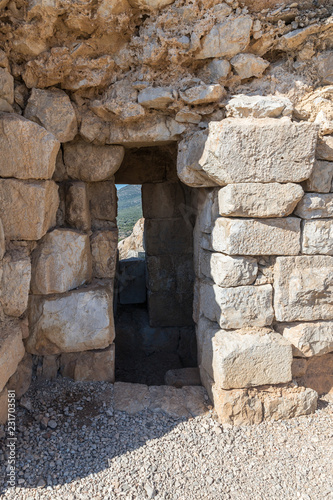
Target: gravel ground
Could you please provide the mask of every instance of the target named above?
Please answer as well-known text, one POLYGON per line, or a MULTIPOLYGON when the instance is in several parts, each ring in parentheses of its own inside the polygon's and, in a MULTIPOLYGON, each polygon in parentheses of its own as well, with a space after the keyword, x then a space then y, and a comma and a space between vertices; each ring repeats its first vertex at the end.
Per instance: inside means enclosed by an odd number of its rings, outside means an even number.
POLYGON ((190 419, 176 419, 159 412, 145 411, 132 415, 113 409, 113 385, 104 383, 77 383, 64 379, 32 386, 24 398, 25 408, 17 407, 17 488, 7 488, 5 484, 6 465, 5 444, 2 439, 0 484, 4 485, 1 498, 6 499, 129 499, 182 499, 186 500, 209 499, 333 499, 333 405, 322 400, 316 414, 291 420, 238 428, 226 428, 219 425, 212 410, 203 416, 190 419))

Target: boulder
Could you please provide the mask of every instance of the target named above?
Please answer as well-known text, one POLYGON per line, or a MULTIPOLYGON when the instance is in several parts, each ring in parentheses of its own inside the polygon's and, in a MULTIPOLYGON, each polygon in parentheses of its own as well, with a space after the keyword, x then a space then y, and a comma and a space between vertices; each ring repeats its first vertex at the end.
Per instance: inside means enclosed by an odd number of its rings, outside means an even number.
POLYGON ((241 183, 239 184, 230 184, 219 190, 219 214, 225 216, 248 217, 264 218, 271 217, 284 217, 292 213, 297 204, 303 196, 304 192, 300 185, 289 183, 285 184, 273 183, 269 184, 247 183, 241 183))
POLYGON ((31 291, 35 294, 49 294, 66 292, 82 285, 91 278, 91 256, 89 236, 70 229, 57 229, 45 235, 44 237, 32 254, 32 272, 31 291))
POLYGON ((277 257, 274 272, 274 308, 277 321, 284 322, 323 320, 333 320, 333 306, 331 298, 333 291, 333 257, 329 256, 298 256, 296 257, 277 257))
POLYGON ((112 343, 114 339, 113 300, 113 294, 111 286, 96 283, 92 285, 60 295, 47 296, 35 295, 30 296, 29 313, 30 336, 26 341, 26 350, 32 354, 47 355, 58 354, 64 352, 78 352, 88 350, 103 349, 112 343))
POLYGON ((311 192, 326 193, 330 192, 333 176, 333 162, 317 160, 314 165, 314 168, 308 180, 304 181, 303 185, 304 191, 311 192))
POLYGON ((262 58, 253 54, 247 53, 238 54, 231 59, 231 64, 236 74, 242 79, 247 79, 253 77, 261 77, 263 72, 269 67, 270 63, 262 58))
POLYGON ((19 317, 26 311, 28 304, 28 299, 30 287, 31 273, 31 266, 30 257, 19 252, 12 251, 6 254, 2 264, 2 269, 1 292, 0 300, 4 313, 9 316, 19 317))
POLYGON ((145 107, 155 109, 164 109, 175 100, 174 91, 173 93, 172 89, 160 87, 148 87, 139 92, 138 99, 138 103, 145 107))
POLYGON ((22 331, 20 326, 20 322, 16 320, 10 321, 1 321, 0 334, 0 392, 4 389, 5 385, 12 375, 16 372, 18 365, 23 358, 25 353, 24 346, 22 340, 22 331))
POLYGON ((65 353, 61 355, 60 362, 60 369, 63 376, 70 377, 77 381, 104 381, 114 383, 115 379, 114 370, 115 372, 115 345, 113 344, 102 350, 96 350, 73 353, 65 353))
POLYGON ((250 41, 250 35, 252 24, 252 20, 250 16, 240 16, 235 19, 226 21, 220 24, 215 25, 206 36, 203 37, 200 50, 195 55, 195 59, 205 59, 223 57, 230 58, 237 54, 246 48, 250 41))
POLYGON ((200 291, 200 306, 202 314, 211 321, 216 322, 224 329, 235 329, 254 326, 261 327, 272 324, 274 313, 272 305, 273 291, 271 284, 256 286, 242 286, 227 288, 222 288, 216 285, 202 283, 200 291))
POLYGON ((200 259, 200 270, 203 275, 213 280, 219 287, 229 287, 252 284, 256 279, 258 271, 257 261, 255 258, 238 256, 234 257, 217 253, 202 251, 200 259))
POLYGON ((51 181, 22 181, 14 179, 0 179, 0 217, 2 221, 6 238, 13 240, 39 240, 50 228, 56 224, 56 214, 59 202, 58 192, 58 188, 55 182, 51 181))
POLYGON ((300 250, 300 221, 297 217, 279 218, 275 218, 264 220, 227 218, 221 217, 216 220, 212 231, 211 240, 212 248, 216 251, 226 253, 230 255, 297 255, 300 250))
POLYGON ((302 199, 297 206, 295 213, 298 216, 304 219, 312 219, 328 217, 333 217, 333 193, 324 194, 316 193, 306 193, 302 199))
POLYGON ((88 144, 83 141, 80 141, 64 145, 64 162, 66 167, 67 173, 70 178, 87 182, 95 182, 107 180, 112 178, 114 173, 119 169, 124 157, 124 150, 123 146, 96 146, 92 144, 88 144))
POLYGON ((324 220, 308 220, 303 222, 302 241, 302 253, 307 254, 314 254, 333 255, 333 219, 326 219, 324 220))
POLYGON ((144 218, 140 218, 136 223, 133 228, 131 235, 124 239, 119 242, 118 244, 119 260, 128 259, 134 257, 134 258, 143 257, 145 253, 144 244, 144 218))
POLYGON ((78 182, 67 182, 65 188, 65 219, 69 226, 82 231, 89 231, 91 227, 91 223, 89 203, 87 187, 85 183, 77 181, 78 182))
POLYGON ((54 135, 61 143, 64 143, 73 140, 76 135, 78 130, 77 125, 76 113, 68 95, 62 90, 54 88, 45 90, 33 88, 31 94, 24 112, 25 117, 43 126, 48 131, 54 135))
POLYGON ((16 398, 21 398, 28 390, 30 386, 31 382, 32 374, 33 360, 31 355, 26 352, 24 356, 19 364, 16 371, 11 377, 8 382, 6 386, 8 390, 14 390, 16 398))
POLYGON ((257 118, 277 118, 281 116, 292 116, 293 107, 291 102, 287 97, 270 96, 252 95, 250 96, 241 94, 231 98, 226 106, 226 111, 227 117, 244 118, 250 117, 257 118))
POLYGON ((189 88, 189 89, 179 93, 182 100, 186 103, 190 105, 208 104, 211 103, 218 102, 227 94, 222 86, 218 84, 208 85, 203 84, 198 86, 189 88))
POLYGON ((117 257, 118 235, 117 229, 112 230, 105 230, 94 232, 91 237, 92 269, 93 269, 92 273, 94 278, 114 278, 116 270, 117 257))
POLYGON ((14 177, 20 179, 51 179, 55 169, 56 159, 60 145, 59 141, 49 132, 39 125, 28 120, 16 114, 0 113, 0 148, 2 159, 0 167, 0 177, 14 177), (35 147, 30 147, 32 143, 35 147))
POLYGON ((333 135, 328 135, 330 136, 325 136, 319 139, 318 142, 316 152, 316 158, 319 160, 324 160, 333 162, 333 135))
POLYGON ((212 81, 216 81, 222 78, 227 78, 230 72, 231 68, 230 62, 224 59, 212 59, 207 66, 207 69, 209 73, 210 77, 212 81))
POLYGON ((294 356, 309 357, 323 355, 333 351, 333 321, 315 321, 317 322, 291 323, 281 323, 276 325, 277 331, 283 335, 293 346, 294 356))

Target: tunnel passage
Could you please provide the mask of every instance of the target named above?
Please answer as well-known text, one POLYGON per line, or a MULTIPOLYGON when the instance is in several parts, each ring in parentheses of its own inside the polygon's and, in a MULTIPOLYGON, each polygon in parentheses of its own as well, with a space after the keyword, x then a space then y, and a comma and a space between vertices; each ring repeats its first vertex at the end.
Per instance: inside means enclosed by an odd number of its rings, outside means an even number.
POLYGON ((141 185, 143 244, 143 252, 120 252, 116 275, 115 312, 116 380, 157 385, 163 384, 165 374, 169 369, 196 366, 196 346, 194 325, 192 317, 194 272, 193 265, 193 230, 194 218, 192 190, 179 181, 176 171, 176 147, 170 146, 156 147, 127 150, 123 163, 116 175, 116 184, 141 185))

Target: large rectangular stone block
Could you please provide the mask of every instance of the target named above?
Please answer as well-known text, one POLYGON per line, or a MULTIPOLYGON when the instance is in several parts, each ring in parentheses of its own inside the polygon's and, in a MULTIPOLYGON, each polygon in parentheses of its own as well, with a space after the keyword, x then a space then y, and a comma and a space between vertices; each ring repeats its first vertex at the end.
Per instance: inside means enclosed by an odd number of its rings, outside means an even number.
POLYGON ((214 285, 203 283, 200 290, 200 303, 201 311, 209 320, 217 322, 221 328, 228 329, 235 329, 255 326, 260 327, 272 324, 274 313, 272 305, 273 291, 271 284, 256 286, 242 286, 230 288, 224 288, 214 285))
POLYGON ((19 321, 15 320, 13 321, 2 321, 0 327, 0 392, 2 391, 10 377, 15 373, 18 365, 24 356, 25 351, 22 339, 22 332, 19 321))
POLYGON ((283 217, 292 213, 297 204, 301 199, 304 193, 301 185, 289 183, 285 184, 275 183, 266 184, 252 183, 240 183, 238 184, 231 184, 219 190, 219 214, 225 216, 248 217, 268 218, 266 217, 283 217))
POLYGON ((314 165, 314 168, 310 177, 304 182, 303 186, 305 191, 309 192, 328 193, 331 189, 331 185, 333 177, 333 162, 317 160, 314 165))
POLYGON ((77 381, 105 381, 114 383, 115 379, 115 345, 113 344, 102 350, 96 350, 73 353, 65 353, 61 355, 60 362, 60 369, 63 376, 70 377, 77 381))
POLYGON ((115 185, 113 181, 105 181, 103 182, 96 182, 88 184, 88 195, 90 206, 92 230, 107 229, 111 228, 110 223, 114 223, 117 215, 117 197, 115 185))
POLYGON ((59 202, 58 192, 58 188, 55 182, 51 181, 22 181, 14 179, 0 179, 0 215, 6 237, 13 240, 39 240, 50 228, 56 224, 56 214, 59 202))
POLYGON ((333 217, 333 193, 324 194, 314 193, 306 193, 302 199, 297 206, 295 213, 298 216, 304 219, 314 219, 328 217, 333 217))
POLYGON ((302 253, 307 254, 316 254, 333 255, 333 219, 327 219, 325 220, 308 220, 303 222, 302 239, 302 253))
POLYGON ((193 228, 189 222, 182 218, 174 218, 170 219, 145 219, 144 232, 146 254, 151 255, 156 255, 179 254, 192 253, 193 248, 192 237, 193 228))
POLYGON ((22 252, 17 251, 13 251, 6 254, 3 261, 1 287, 0 300, 4 313, 9 316, 19 317, 24 313, 27 308, 31 277, 31 264, 30 257, 22 252))
POLYGON ((274 272, 274 304, 275 314, 277 321, 286 322, 301 321, 324 320, 333 320, 333 257, 329 256, 299 256, 295 257, 277 257, 274 272))
POLYGON ((0 150, 1 154, 0 173, 0 177, 15 177, 19 179, 51 179, 55 168, 56 159, 60 144, 58 140, 53 135, 37 124, 18 115, 6 113, 0 113, 0 150))
POLYGON ((30 295, 29 310, 30 335, 26 342, 26 350, 32 354, 48 355, 66 352, 76 352, 97 349, 103 349, 112 343, 114 339, 113 300, 113 291, 110 285, 96 284, 64 294, 46 296, 40 295, 30 295))
POLYGON ((117 277, 118 281, 117 283, 119 296, 119 300, 121 304, 140 304, 146 302, 146 274, 145 269, 146 265, 144 260, 133 258, 121 260, 119 263, 119 268, 117 277))
POLYGON ((74 182, 76 181, 66 183, 65 188, 65 218, 67 223, 72 227, 79 230, 86 231, 90 230, 91 222, 87 185, 83 182, 74 182))
POLYGON ((291 381, 292 347, 289 341, 269 328, 253 329, 230 331, 219 330, 212 338, 210 343, 206 343, 202 358, 202 366, 213 379, 218 387, 225 389, 232 389, 271 384, 287 383, 291 381))
POLYGON ((277 331, 283 335, 293 346, 294 356, 305 357, 311 357, 317 355, 323 355, 333 351, 333 321, 315 321, 317 322, 289 323, 281 323, 276 326, 277 331))
POLYGON ((238 256, 234 257, 217 253, 208 252, 202 249, 200 256, 200 271, 205 276, 212 279, 215 283, 221 287, 229 287, 252 284, 255 280, 257 276, 258 270, 257 260, 250 257, 242 257, 238 256))
POLYGON ((219 218, 216 220, 212 231, 212 246, 215 251, 222 252, 231 255, 297 255, 300 250, 300 219, 293 217, 262 220, 245 219, 219 218))
POLYGON ((171 183, 163 182, 165 183, 143 184, 142 189, 142 199, 143 217, 151 219, 168 218, 175 218, 180 217, 185 213, 186 209, 185 186, 178 182, 169 182, 171 183))
POLYGON ((96 278, 114 278, 116 269, 118 240, 118 229, 99 231, 92 234, 91 239, 92 264, 93 268, 93 276, 96 278))
POLYGON ((188 142, 186 150, 182 149, 181 162, 177 163, 179 172, 189 169, 207 176, 221 186, 234 183, 300 182, 308 178, 311 174, 315 158, 315 150, 317 139, 317 126, 306 122, 296 123, 287 118, 283 118, 278 120, 271 118, 249 120, 245 119, 230 118, 217 122, 210 122, 208 136, 204 130, 201 134, 202 138, 196 136, 188 142))

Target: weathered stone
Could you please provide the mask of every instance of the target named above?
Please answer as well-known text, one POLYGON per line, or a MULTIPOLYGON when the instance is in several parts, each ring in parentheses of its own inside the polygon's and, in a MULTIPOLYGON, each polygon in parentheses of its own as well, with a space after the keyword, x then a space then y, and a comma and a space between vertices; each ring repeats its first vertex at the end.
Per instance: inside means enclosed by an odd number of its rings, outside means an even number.
POLYGON ((16 320, 12 321, 2 321, 0 331, 0 391, 2 391, 10 377, 14 374, 25 353, 24 346, 22 340, 22 333, 19 321, 16 320))
POLYGON ((146 251, 148 255, 186 254, 192 252, 192 233, 193 229, 190 223, 182 218, 172 218, 168 219, 145 219, 145 225, 144 229, 145 233, 145 239, 146 251))
POLYGON ((72 378, 77 381, 105 381, 114 383, 115 379, 114 371, 115 369, 115 347, 113 343, 110 346, 102 350, 95 350, 76 353, 65 353, 61 355, 60 362, 60 367, 62 375, 72 378))
POLYGON ((143 9, 158 10, 168 5, 172 4, 175 0, 128 0, 131 6, 137 8, 143 9))
POLYGON ((36 369, 41 368, 40 372, 37 371, 37 374, 41 377, 47 380, 53 380, 57 378, 59 367, 60 366, 59 359, 59 355, 46 355, 48 356, 43 356, 42 361, 42 366, 36 369))
POLYGON ((117 15, 122 14, 130 10, 130 6, 127 0, 102 0, 97 10, 98 16, 107 20, 109 20, 112 15, 117 15))
POLYGON ((0 68, 0 98, 6 100, 9 104, 13 104, 14 102, 14 79, 12 75, 5 69, 0 68))
POLYGON ((197 162, 198 166, 213 180, 220 185, 247 182, 300 182, 309 177, 312 171, 314 162, 317 137, 317 129, 315 125, 306 122, 296 123, 285 117, 279 120, 271 118, 246 120, 228 118, 219 122, 210 122, 208 135, 203 131, 200 143, 195 136, 189 142, 186 155, 181 159, 188 166, 197 162))
POLYGON ((300 250, 300 221, 297 217, 280 218, 263 220, 243 219, 221 218, 217 219, 213 228, 211 242, 214 250, 232 255, 297 255, 300 250))
POLYGON ((325 136, 321 138, 319 138, 316 151, 316 158, 319 160, 333 161, 333 135, 329 136, 325 136))
POLYGON ((238 54, 232 58, 230 62, 234 69, 236 73, 241 79, 245 79, 253 77, 261 77, 263 72, 269 67, 270 63, 260 57, 253 54, 245 53, 243 54, 238 54))
POLYGON ((136 223, 133 228, 131 235, 125 238, 118 243, 119 260, 133 258, 143 258, 145 253, 144 244, 144 218, 140 218, 136 223))
POLYGON ((80 141, 64 145, 64 161, 68 175, 70 178, 87 182, 96 182, 110 179, 120 166, 124 157, 124 148, 121 146, 97 146, 80 141))
POLYGON ((2 271, 1 292, 0 300, 4 313, 9 316, 20 317, 28 307, 28 299, 30 287, 31 273, 31 266, 30 257, 19 252, 11 252, 6 254, 3 263, 2 271))
POLYGON ((293 350, 294 356, 304 357, 311 357, 317 355, 322 355, 333 351, 333 321, 316 321, 318 322, 292 323, 287 323, 277 324, 276 329, 280 333, 293 345, 293 350))
POLYGON ((2 221, 6 238, 13 240, 39 240, 56 222, 56 214, 59 202, 58 191, 57 185, 52 181, 21 181, 13 179, 2 179, 0 182, 0 217, 2 221))
POLYGON ((257 398, 251 398, 246 389, 226 390, 219 388, 214 384, 212 387, 212 396, 214 403, 214 407, 219 419, 220 423, 239 426, 240 425, 252 425, 261 423, 263 419, 263 410, 261 401, 257 398))
POLYGON ((306 371, 304 375, 296 381, 299 383, 299 384, 317 391, 318 394, 329 394, 332 398, 333 394, 333 353, 329 353, 322 356, 315 356, 306 360, 306 371))
POLYGON ((19 179, 50 179, 54 173, 56 159, 60 145, 59 141, 42 127, 16 114, 0 113, 0 148, 2 155, 0 170, 0 177, 15 177, 19 179), (30 147, 32 143, 35 147, 30 147))
POLYGON ((219 324, 221 328, 232 329, 255 326, 260 327, 272 324, 274 314, 272 304, 272 300, 273 290, 271 285, 251 286, 242 286, 230 288, 222 288, 216 285, 202 284, 200 305, 202 313, 210 320, 219 324))
POLYGON ((217 253, 213 253, 204 251, 201 253, 200 264, 200 271, 206 276, 212 279, 215 283, 221 287, 229 287, 252 284, 256 279, 258 271, 258 267, 256 259, 249 257, 247 258, 238 256, 234 257, 217 253))
POLYGON ((146 302, 146 276, 145 269, 146 265, 144 260, 132 258, 119 261, 119 266, 117 278, 118 286, 119 300, 121 304, 138 304, 146 302))
POLYGON ((266 217, 283 217, 292 213, 297 204, 301 199, 304 193, 300 185, 288 183, 286 184, 273 183, 269 184, 247 183, 242 183, 238 184, 230 184, 219 190, 219 211, 220 215, 228 216, 249 217, 265 218, 266 217))
POLYGON ((326 193, 331 192, 331 187, 333 176, 333 162, 323 161, 317 160, 314 165, 314 168, 312 173, 308 180, 305 181, 303 185, 305 191, 311 192, 326 193))
POLYGON ((230 72, 231 68, 231 67, 230 63, 226 60, 213 59, 207 66, 211 79, 214 81, 218 80, 222 78, 227 78, 230 72))
POLYGON ((258 118, 277 118, 281 116, 291 116, 293 108, 290 100, 286 97, 268 96, 255 95, 251 96, 243 95, 238 95, 229 100, 226 108, 228 117, 243 118, 249 117, 258 118))
POLYGON ((262 395, 265 419, 270 420, 279 420, 296 417, 302 415, 306 415, 314 413, 317 407, 318 393, 310 388, 305 389, 302 387, 297 388, 292 388, 288 390, 284 388, 280 389, 273 389, 272 393, 264 391, 262 395))
POLYGON ((0 260, 2 259, 5 253, 5 236, 3 226, 1 219, 0 220, 0 260))
POLYGON ((48 296, 33 295, 30 297, 29 314, 30 335, 26 342, 26 350, 33 354, 48 355, 66 352, 77 352, 95 349, 103 349, 112 343, 114 339, 114 328, 112 304, 113 295, 111 286, 98 284, 72 291, 62 295, 48 296))
POLYGON ((200 123, 201 119, 201 115, 200 114, 193 111, 187 107, 185 107, 177 113, 175 117, 175 121, 182 123, 189 123, 196 124, 200 123))
POLYGON ((294 356, 292 364, 292 375, 293 379, 301 377, 306 374, 307 359, 305 358, 295 358, 294 356))
POLYGON ((326 194, 312 193, 306 193, 302 199, 299 203, 295 211, 295 214, 300 217, 306 219, 311 219, 329 217, 333 217, 333 193, 326 194))
POLYGON ((185 103, 192 105, 206 104, 220 101, 225 94, 225 90, 222 86, 218 84, 212 85, 202 85, 190 88, 184 92, 180 92, 180 96, 185 103))
POLYGON ((105 230, 96 232, 92 234, 91 239, 92 267, 93 271, 92 273, 95 278, 114 278, 116 269, 118 237, 118 231, 116 230, 105 230))
POLYGON ((66 93, 59 89, 50 89, 44 90, 33 88, 28 103, 25 109, 24 116, 29 119, 41 125, 58 139, 62 143, 73 140, 77 133, 77 123, 76 114, 70 99, 66 93))
POLYGON ((167 88, 159 87, 148 87, 141 91, 138 96, 138 102, 143 106, 148 108, 159 109, 163 109, 173 102, 175 98, 172 90, 167 88))
POLYGON ((15 373, 11 377, 8 382, 6 386, 8 390, 14 390, 16 398, 20 398, 26 393, 30 386, 32 375, 32 368, 33 364, 31 355, 26 352, 24 356, 19 364, 15 373))
POLYGON ((292 345, 280 335, 269 329, 257 329, 253 328, 230 332, 222 330, 218 331, 212 338, 210 345, 204 349, 201 365, 213 379, 219 388, 232 389, 269 384, 285 383, 291 381, 292 345))
POLYGON ((331 298, 333 291, 333 257, 329 256, 299 256, 297 257, 278 257, 276 260, 274 282, 274 308, 277 321, 285 322, 323 320, 333 320, 333 306, 331 298))
POLYGON ((333 83, 333 52, 331 51, 326 51, 328 52, 324 52, 317 57, 318 71, 321 78, 321 84, 324 85, 332 85, 333 83))
POLYGON ((333 255, 333 219, 327 219, 325 220, 308 220, 303 222, 302 241, 302 253, 307 254, 314 254, 333 255))
POLYGON ((200 159, 207 140, 207 134, 204 132, 198 132, 193 135, 189 141, 187 139, 180 142, 179 145, 177 160, 177 171, 179 179, 185 184, 192 187, 214 187, 219 185, 214 181, 205 173, 200 164, 200 159))
POLYGON ((179 388, 185 386, 194 386, 201 385, 200 374, 198 368, 183 368, 179 369, 168 370, 165 375, 165 384, 179 388))
POLYGON ((241 16, 233 20, 228 20, 223 23, 215 25, 207 35, 202 39, 201 48, 195 55, 196 59, 204 59, 222 57, 232 57, 246 48, 250 41, 250 33, 252 25, 252 20, 250 16, 241 16))
POLYGON ((71 227, 83 231, 90 231, 91 223, 88 194, 86 183, 77 181, 79 182, 71 182, 66 184, 65 195, 65 220, 71 227))
POLYGON ((117 197, 115 185, 113 181, 105 181, 103 182, 96 182, 88 184, 88 195, 90 207, 91 223, 93 230, 108 229, 113 226, 106 223, 109 222, 115 222, 117 211, 117 197))
POLYGON ((143 217, 146 219, 151 219, 172 218, 181 217, 184 213, 186 209, 185 187, 179 182, 174 183, 159 183, 153 184, 147 183, 142 186, 142 201, 143 217))
POLYGON ((4 425, 7 421, 8 417, 8 392, 6 387, 1 393, 0 391, 0 425, 4 425))
POLYGON ((35 294, 43 294, 62 293, 78 287, 82 285, 91 278, 91 257, 89 236, 69 229, 57 229, 45 235, 34 252, 32 258, 32 270, 31 291, 35 294))

